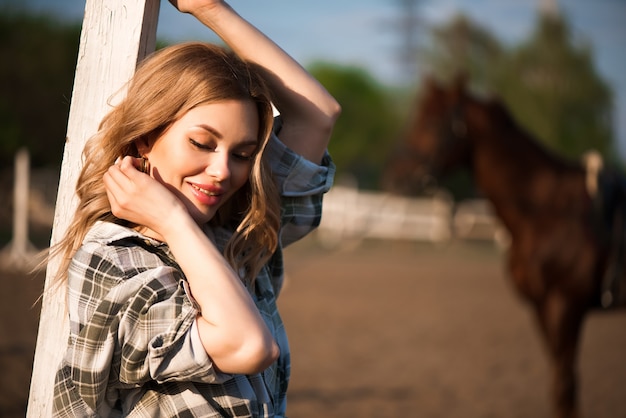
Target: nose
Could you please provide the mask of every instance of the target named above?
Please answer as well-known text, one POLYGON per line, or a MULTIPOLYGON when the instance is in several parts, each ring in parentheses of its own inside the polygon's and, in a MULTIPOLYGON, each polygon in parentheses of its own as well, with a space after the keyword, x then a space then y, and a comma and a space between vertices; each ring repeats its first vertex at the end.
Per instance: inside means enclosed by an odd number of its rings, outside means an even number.
POLYGON ((207 173, 214 178, 219 181, 223 181, 229 178, 231 173, 230 167, 231 159, 229 153, 225 152, 213 152, 206 168, 207 173))

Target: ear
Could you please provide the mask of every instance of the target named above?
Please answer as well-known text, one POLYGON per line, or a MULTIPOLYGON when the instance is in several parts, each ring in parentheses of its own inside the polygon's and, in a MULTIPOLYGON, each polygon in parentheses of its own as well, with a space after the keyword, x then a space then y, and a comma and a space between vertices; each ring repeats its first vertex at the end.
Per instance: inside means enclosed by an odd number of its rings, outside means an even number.
POLYGON ((143 156, 142 157, 146 156, 150 153, 152 146, 152 141, 148 140, 145 136, 135 140, 135 145, 137 149, 139 156, 143 156))
POLYGON ((432 74, 433 73, 428 73, 424 76, 423 80, 423 84, 426 88, 431 89, 437 86, 437 82, 432 74))
POLYGON ((440 83, 435 76, 431 73, 425 75, 422 79, 422 83, 419 89, 419 92, 417 96, 417 102, 416 106, 420 106, 420 103, 427 97, 438 97, 445 93, 440 83))
POLYGON ((469 78, 466 72, 465 71, 461 71, 456 73, 456 74, 453 78, 452 86, 457 90, 460 91, 464 90, 466 86, 468 83, 468 78, 469 78))
POLYGON ((450 92, 453 97, 457 99, 461 99, 465 96, 466 88, 468 81, 468 75, 464 72, 458 72, 454 77, 451 85, 450 92))

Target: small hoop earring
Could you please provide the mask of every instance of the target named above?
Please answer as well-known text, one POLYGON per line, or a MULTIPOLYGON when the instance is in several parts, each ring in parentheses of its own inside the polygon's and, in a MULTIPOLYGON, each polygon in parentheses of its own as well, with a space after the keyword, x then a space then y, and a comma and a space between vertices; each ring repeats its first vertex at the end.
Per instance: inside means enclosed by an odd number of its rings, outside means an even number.
POLYGON ((150 169, 150 165, 148 159, 144 157, 141 157, 141 164, 140 171, 146 174, 149 174, 150 169))

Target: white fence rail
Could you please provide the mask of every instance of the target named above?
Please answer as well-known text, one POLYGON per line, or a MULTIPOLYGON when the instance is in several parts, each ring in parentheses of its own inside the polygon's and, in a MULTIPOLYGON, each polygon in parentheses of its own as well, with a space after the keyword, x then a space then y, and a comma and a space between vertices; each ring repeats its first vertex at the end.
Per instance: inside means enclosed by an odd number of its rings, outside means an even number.
POLYGON ((452 239, 485 240, 493 240, 499 245, 506 245, 506 233, 492 213, 489 203, 484 200, 469 200, 457 204, 445 193, 439 193, 432 197, 412 198, 393 195, 384 192, 364 191, 350 187, 335 185, 325 197, 322 221, 316 233, 318 240, 326 246, 336 246, 344 242, 369 238, 426 241, 436 243, 446 242, 452 239))

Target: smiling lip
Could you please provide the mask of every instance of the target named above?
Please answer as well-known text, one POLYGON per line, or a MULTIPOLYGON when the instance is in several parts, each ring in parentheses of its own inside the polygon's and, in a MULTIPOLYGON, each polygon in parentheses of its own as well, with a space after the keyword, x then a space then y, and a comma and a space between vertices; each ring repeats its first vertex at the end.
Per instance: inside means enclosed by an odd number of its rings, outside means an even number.
POLYGON ((213 185, 207 185, 192 183, 188 183, 191 187, 192 192, 198 201, 203 204, 208 205, 214 205, 218 203, 224 193, 224 189, 220 187, 213 185))

